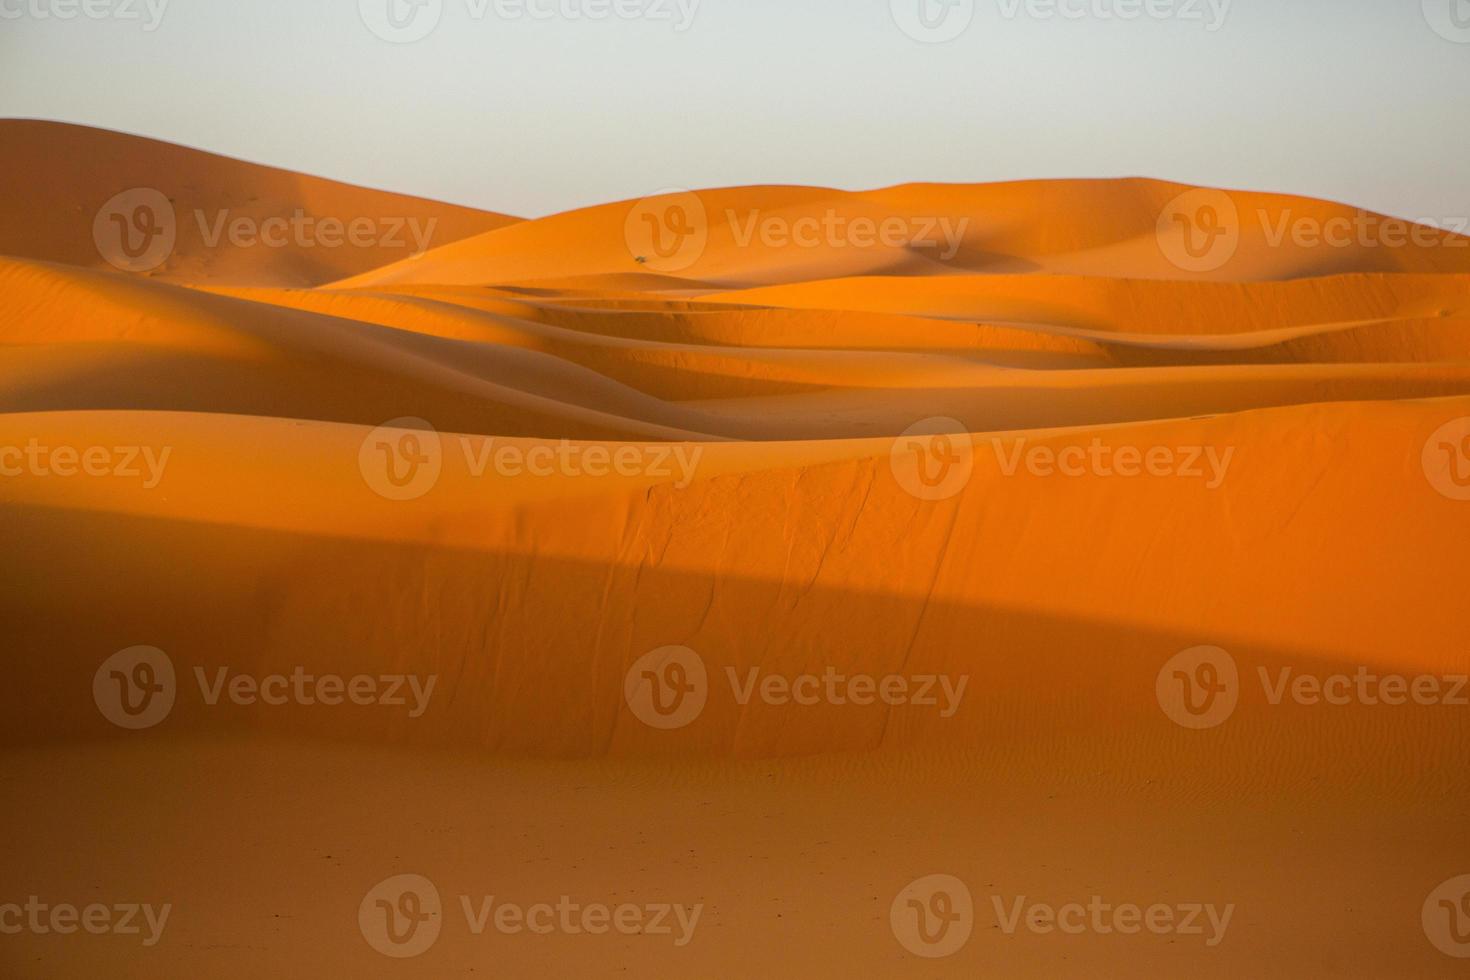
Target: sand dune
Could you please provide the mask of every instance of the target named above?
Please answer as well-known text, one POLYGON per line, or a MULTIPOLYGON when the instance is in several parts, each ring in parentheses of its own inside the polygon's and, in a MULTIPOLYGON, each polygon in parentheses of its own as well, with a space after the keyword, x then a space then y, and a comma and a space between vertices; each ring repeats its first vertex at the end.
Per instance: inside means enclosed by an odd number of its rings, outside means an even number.
MULTIPOLYGON (((0 182, 11 191, 0 206, 0 254, 65 263, 90 268, 112 268, 97 241, 98 216, 115 198, 130 235, 136 206, 153 206, 149 221, 174 227, 175 245, 150 275, 174 282, 247 282, 308 287, 362 272, 433 247, 512 224, 515 218, 345 184, 232 159, 179 146, 108 131, 36 120, 0 120, 0 182), (138 189, 156 192, 151 198, 127 194, 138 189)), ((104 221, 100 233, 114 237, 118 230, 104 221)))
POLYGON ((614 289, 637 285, 640 268, 678 280, 649 280, 646 289, 734 289, 863 276, 913 278, 925 283, 941 276, 970 273, 1066 275, 1243 282, 1274 281, 1352 273, 1470 273, 1470 239, 1342 205, 1279 195, 1201 189, 1151 180, 1089 181, 1076 180, 982 186, 916 185, 863 194, 808 188, 741 188, 668 194, 549 217, 478 235, 343 281, 344 286, 511 283, 598 286, 614 289), (1201 207, 1232 234, 1220 236, 1203 220, 1189 231, 1199 259, 1182 250, 1172 260, 1174 211, 1192 219, 1201 207))
POLYGON ((1274 679, 1391 676, 1449 685, 1470 670, 1463 571, 1470 505, 1470 255, 1455 238, 1342 246, 1274 236, 1282 215, 1322 224, 1362 213, 1313 200, 1230 192, 1239 242, 1216 268, 1174 249, 1174 201, 1217 208, 1222 192, 1143 180, 902 187, 859 193, 792 187, 731 188, 518 221, 329 184, 141 140, 57 125, 5 122, 11 187, 43 156, 71 148, 58 186, 0 207, 0 510, 11 683, 0 688, 0 752, 11 791, 37 804, 6 823, 0 859, 22 893, 156 895, 179 905, 168 941, 152 949, 5 936, 5 976, 444 976, 483 970, 597 976, 1459 976, 1420 909, 1458 867, 1470 786, 1466 706, 1272 695, 1274 679), (379 249, 210 248, 185 236, 161 271, 128 274, 99 260, 88 214, 41 220, 63 200, 93 208, 144 177, 177 188, 176 205, 437 215, 453 240, 405 263, 379 249), (478 889, 539 900, 569 894, 703 903, 695 941, 674 951, 648 936, 474 936, 452 898, 478 889), (1235 919, 1218 946, 1194 936, 1007 933, 992 897, 1083 903, 1096 894, 1119 902, 1230 902, 1235 919), (444 892, 443 935, 422 956, 399 961, 353 916, 375 883, 412 871, 444 892), (243 702, 211 679, 293 675, 433 680, 420 705, 243 702), (975 899, 972 937, 942 958, 889 914, 906 885, 939 872, 965 880, 975 899), (158 648, 174 675, 169 706, 129 715, 113 697, 104 660, 139 646, 158 648), (951 229, 938 248, 851 238, 858 220, 951 229), (822 687, 831 676, 908 685, 899 700, 822 687), (819 244, 764 241, 817 223, 819 244))

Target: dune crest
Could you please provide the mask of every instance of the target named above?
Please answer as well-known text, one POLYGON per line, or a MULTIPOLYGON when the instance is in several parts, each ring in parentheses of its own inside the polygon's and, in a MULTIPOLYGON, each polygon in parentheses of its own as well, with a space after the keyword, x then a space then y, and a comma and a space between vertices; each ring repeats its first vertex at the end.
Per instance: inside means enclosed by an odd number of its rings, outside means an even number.
POLYGON ((0 119, 0 182, 10 190, 0 208, 0 254, 99 269, 115 268, 131 259, 116 236, 129 234, 142 249, 145 232, 162 240, 166 231, 172 246, 145 260, 148 274, 168 282, 311 286, 360 273, 456 240, 512 224, 516 218, 346 184, 241 161, 156 140, 98 129, 36 120, 0 119), (147 207, 148 223, 134 223, 138 207, 147 207))

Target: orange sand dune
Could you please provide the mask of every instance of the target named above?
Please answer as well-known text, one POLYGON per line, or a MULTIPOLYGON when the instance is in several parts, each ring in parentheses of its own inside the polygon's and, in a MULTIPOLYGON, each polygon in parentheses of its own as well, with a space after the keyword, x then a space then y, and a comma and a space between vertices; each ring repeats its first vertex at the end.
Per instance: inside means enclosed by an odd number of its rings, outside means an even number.
POLYGON ((1293 279, 1349 273, 1470 273, 1470 238, 1327 202, 1277 195, 1197 189, 1151 180, 1025 182, 982 186, 916 185, 863 194, 806 188, 741 188, 669 194, 547 217, 478 235, 343 281, 342 285, 519 283, 555 287, 624 289, 640 282, 637 273, 647 271, 646 287, 682 292, 720 285, 733 289, 860 276, 929 278, 962 273, 1091 275, 1152 279, 1196 279, 1244 282, 1293 279), (1216 240, 1213 223, 1193 229, 1196 247, 1218 241, 1222 251, 1199 269, 1187 251, 1172 256, 1174 210, 1189 215, 1205 206, 1232 234, 1216 240))
POLYGON ((179 409, 368 423, 412 413, 457 430, 554 438, 742 438, 754 440, 896 436, 927 414, 955 418, 974 431, 1089 425, 1157 418, 1160 403, 1181 416, 1323 401, 1436 397, 1470 392, 1470 361, 1416 364, 1256 364, 1203 368, 1186 363, 1193 351, 1175 344, 1168 369, 1011 369, 975 352, 835 351, 661 343, 576 331, 435 300, 331 292, 251 290, 222 295, 14 261, 0 265, 0 281, 9 283, 0 314, 12 323, 0 370, 10 381, 4 406, 13 411, 71 408, 179 409))
MULTIPOLYGON (((167 143, 114 132, 36 120, 0 119, 0 182, 9 190, 0 206, 0 254, 110 269, 93 233, 99 214, 113 198, 139 188, 155 191, 170 206, 177 242, 166 261, 150 274, 168 281, 314 285, 362 272, 433 247, 509 225, 515 218, 346 184, 236 160, 167 143), (230 229, 239 221, 246 222, 240 235, 230 229), (340 231, 321 222, 340 222, 340 231)), ((136 195, 123 202, 130 223, 136 195)), ((116 233, 104 222, 104 233, 116 233)))
POLYGON ((1460 275, 1392 275, 1368 273, 1276 282, 1159 282, 1131 278, 989 275, 916 280, 876 277, 807 282, 711 295, 709 301, 798 309, 838 309, 868 312, 893 312, 969 320, 1031 320, 1102 331, 1159 333, 1230 333, 1372 317, 1446 317, 1470 315, 1470 279, 1460 275))
MULTIPOLYGON (((211 249, 185 239, 162 273, 126 273, 98 261, 88 225, 60 220, 26 232, 31 199, 0 217, 0 475, 10 682, 0 688, 0 757, 14 806, 0 836, 0 928, 12 900, 168 902, 158 938, 0 934, 0 973, 7 977, 879 976, 1432 977, 1463 975, 1470 774, 1470 629, 1463 603, 1470 506, 1470 264, 1454 238, 1343 247, 1270 236, 1280 214, 1322 223, 1358 212, 1306 199, 1231 193, 1239 242, 1216 268, 1173 250, 1170 209, 1181 196, 1220 218, 1220 193, 1151 181, 1053 181, 972 187, 916 185, 863 193, 784 187, 726 189, 518 222, 418 202, 460 237, 408 263, 377 252, 211 249), (554 924, 544 935, 473 914, 486 897, 505 902, 697 909, 681 933, 554 924), (903 243, 771 245, 760 234, 831 213, 833 223, 969 219, 949 255, 903 243), (1212 927, 1134 929, 1065 908, 1210 908, 1212 927), (673 227, 706 239, 696 255, 642 248, 673 227), (1081 928, 1046 928, 1048 909, 1081 928)), ((85 206, 137 166, 206 204, 260 192, 263 207, 354 208, 393 199, 129 138, 117 164, 79 158, 60 194, 85 206)), ((25 154, 123 138, 46 124, 7 123, 25 154)))
MULTIPOLYGON (((722 346, 857 350, 943 351, 969 354, 994 365, 1022 367, 1103 366, 1112 363, 1180 363, 1381 362, 1401 360, 1455 360, 1467 353, 1459 308, 1464 292, 1452 278, 1427 276, 1421 283, 1429 301, 1402 302, 1388 295, 1370 303, 1356 287, 1413 284, 1409 276, 1390 280, 1345 278, 1288 284, 1315 287, 1314 295, 1304 296, 1295 319, 1287 315, 1282 290, 1248 307, 1248 292, 1223 309, 1184 305, 1153 311, 1146 320, 1137 304, 1109 314, 1108 320, 1095 321, 1097 310, 1080 319, 1090 326, 1072 325, 1086 308, 1075 302, 1063 310, 1047 304, 1067 294, 1033 288, 1021 305, 1008 301, 1002 310, 1009 315, 1045 313, 1046 322, 1020 322, 958 312, 913 316, 892 302, 885 313, 856 308, 866 301, 855 298, 861 287, 901 285, 903 280, 847 280, 855 297, 835 299, 836 309, 825 309, 761 290, 749 295, 781 304, 773 306, 674 300, 636 302, 523 296, 520 290, 491 290, 479 287, 397 287, 391 295, 439 300, 480 310, 621 339, 722 346), (1329 314, 1349 316, 1379 309, 1393 314, 1371 319, 1316 322, 1314 318, 1329 314), (1403 316, 1405 311, 1430 308, 1433 315, 1403 316), (1323 291, 1326 284, 1350 287, 1323 291)), ((316 292, 275 295, 259 292, 241 295, 322 309, 355 301, 341 293, 316 292)), ((996 276, 968 280, 973 304, 996 302, 996 291, 1020 286, 1022 281, 996 276)), ((1137 282, 1132 299, 1184 299, 1166 284, 1137 282)), ((1077 280, 1081 287, 1129 281, 1077 280)))

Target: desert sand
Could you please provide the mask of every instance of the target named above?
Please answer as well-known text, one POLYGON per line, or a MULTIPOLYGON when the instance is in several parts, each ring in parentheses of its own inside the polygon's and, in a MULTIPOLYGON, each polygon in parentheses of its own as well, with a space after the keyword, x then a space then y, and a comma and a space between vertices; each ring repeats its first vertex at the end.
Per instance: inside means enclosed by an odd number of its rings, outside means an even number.
MULTIPOLYGON (((19 977, 623 976, 632 977, 1431 977, 1464 975, 1470 907, 1438 888, 1470 872, 1470 688, 1465 563, 1470 527, 1470 240, 1316 200, 1134 180, 902 187, 863 193, 780 186, 680 192, 527 221, 332 183, 119 134, 29 121, 3 121, 0 178, 28 191, 0 202, 0 512, 11 679, 0 696, 0 768, 10 802, 0 840, 5 902, 169 904, 162 936, 0 934, 0 975, 19 977), (250 215, 437 220, 431 249, 206 243, 189 214, 226 205, 250 215), (177 243, 156 269, 121 271, 95 238, 97 208, 136 187, 158 188, 176 209, 177 243), (700 908, 688 931, 473 928, 485 897, 508 903, 700 908), (1126 931, 1105 911, 1070 932, 1012 918, 1037 904, 1229 909, 1226 926, 1126 931), (230 677, 403 677, 403 703, 329 704, 320 687, 273 704, 227 692, 230 677), (105 660, 138 646, 164 653, 172 705, 119 716, 105 660), (1177 246, 1170 217, 1179 203, 1233 208, 1227 254, 1177 246), (412 905, 373 902, 379 883, 406 874, 435 884, 412 905), (425 944, 375 933, 385 918, 426 907, 425 944), (904 890, 937 874, 965 885, 938 904, 904 890), (1317 700, 1282 683, 1349 677, 1317 700), (1395 704, 1391 676, 1437 694, 1395 704), (809 705, 780 693, 799 677, 816 677, 809 705), (908 700, 873 697, 887 678, 902 679, 908 700), (1314 242, 1311 230, 1347 228, 1351 242, 1314 242), (1199 709, 1191 682, 1224 684, 1199 709)), ((150 677, 123 668, 117 696, 150 677)))

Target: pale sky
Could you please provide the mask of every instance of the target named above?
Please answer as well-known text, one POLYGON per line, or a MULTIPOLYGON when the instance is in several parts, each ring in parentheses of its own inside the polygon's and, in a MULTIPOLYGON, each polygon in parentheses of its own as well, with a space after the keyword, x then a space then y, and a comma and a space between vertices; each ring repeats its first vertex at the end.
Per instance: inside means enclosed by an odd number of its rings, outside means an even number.
POLYGON ((912 181, 972 182, 1040 177, 1148 175, 1194 183, 1308 194, 1436 222, 1470 215, 1470 0, 0 0, 0 115, 72 121, 156 137, 245 159, 376 187, 530 216, 681 187, 793 182, 859 189, 912 181), (391 43, 395 21, 419 40, 391 43))

